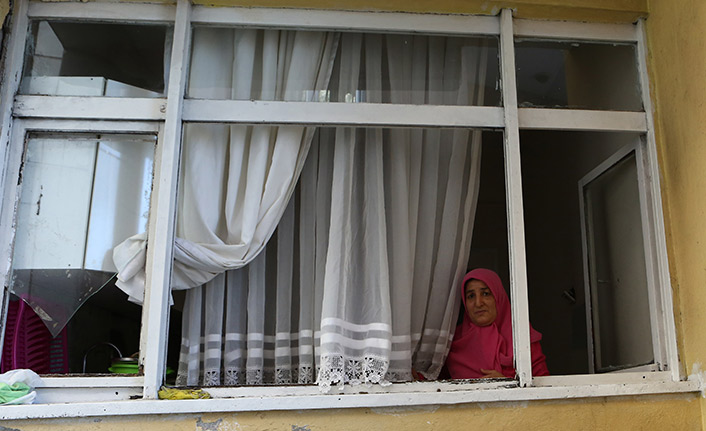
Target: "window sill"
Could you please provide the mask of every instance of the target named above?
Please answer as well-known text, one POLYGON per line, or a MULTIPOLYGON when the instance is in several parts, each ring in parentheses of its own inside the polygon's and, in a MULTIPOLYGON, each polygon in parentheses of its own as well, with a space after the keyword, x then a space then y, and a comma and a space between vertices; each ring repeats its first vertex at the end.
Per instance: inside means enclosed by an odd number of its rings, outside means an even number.
MULTIPOLYGON (((581 384, 561 384, 562 380, 569 381, 573 376, 537 379, 538 387, 520 388, 515 381, 496 381, 468 384, 457 382, 418 382, 392 385, 385 388, 348 387, 341 393, 321 394, 316 386, 240 388, 207 388, 214 398, 205 400, 124 400, 101 402, 72 402, 57 404, 39 404, 0 407, 0 420, 103 416, 148 415, 154 414, 263 411, 276 410, 297 410, 347 408, 382 408, 403 406, 446 405, 479 402, 525 401, 642 395, 669 394, 699 392, 703 389, 700 382, 695 380, 674 382, 649 380, 644 382, 581 384)), ((40 398, 43 392, 51 388, 39 388, 40 398)), ((100 388, 114 391, 115 388, 100 388)))

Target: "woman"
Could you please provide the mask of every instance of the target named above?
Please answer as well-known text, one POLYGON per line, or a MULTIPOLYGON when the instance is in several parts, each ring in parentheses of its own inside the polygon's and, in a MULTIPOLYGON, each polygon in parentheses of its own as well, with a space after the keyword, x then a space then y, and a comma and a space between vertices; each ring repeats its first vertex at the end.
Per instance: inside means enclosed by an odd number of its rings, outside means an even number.
MULTIPOLYGON (((493 271, 486 269, 475 269, 466 274, 461 285, 461 293, 465 308, 464 320, 456 329, 446 365, 451 378, 456 379, 483 378, 514 378, 516 373, 513 367, 513 348, 510 303, 499 276, 493 271)), ((541 334, 530 327, 531 354, 533 376, 549 375, 544 355, 540 347, 541 334)))

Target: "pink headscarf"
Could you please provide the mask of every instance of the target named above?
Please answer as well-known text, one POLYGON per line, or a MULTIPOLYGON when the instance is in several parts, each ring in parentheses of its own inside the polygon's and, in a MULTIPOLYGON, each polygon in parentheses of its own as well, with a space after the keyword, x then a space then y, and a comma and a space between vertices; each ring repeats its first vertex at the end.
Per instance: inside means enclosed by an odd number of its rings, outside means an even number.
MULTIPOLYGON (((512 323, 510 303, 499 276, 493 271, 486 269, 476 269, 467 273, 462 282, 460 288, 465 311, 462 323, 457 326, 446 364, 452 378, 456 379, 485 377, 480 369, 497 370, 507 377, 514 378, 513 357, 512 323), (472 279, 483 281, 489 288, 494 296, 497 313, 495 321, 488 326, 480 327, 472 323, 468 315, 465 302, 465 284, 472 279)), ((541 340, 541 334, 530 327, 530 339, 532 343, 541 340)))

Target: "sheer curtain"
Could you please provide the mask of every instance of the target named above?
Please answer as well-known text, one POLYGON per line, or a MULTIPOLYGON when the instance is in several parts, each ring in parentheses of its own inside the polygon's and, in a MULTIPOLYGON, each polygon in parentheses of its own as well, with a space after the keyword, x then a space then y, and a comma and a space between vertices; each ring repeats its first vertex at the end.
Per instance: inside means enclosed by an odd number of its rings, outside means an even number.
POLYGON ((213 385, 314 383, 317 364, 323 290, 323 269, 326 259, 332 172, 331 165, 332 147, 318 142, 329 140, 329 130, 321 130, 316 135, 294 196, 290 201, 274 234, 263 251, 248 265, 240 269, 228 271, 205 285, 187 291, 182 321, 182 340, 177 383, 191 385, 213 385))
MULTIPOLYGON (((352 131, 339 128, 336 136, 329 244, 323 301, 320 384, 396 381, 410 380, 412 366, 429 378, 436 378, 442 366, 454 328, 458 302, 455 287, 466 268, 477 199, 480 164, 480 133, 465 130, 407 129, 352 131)), ((350 34, 342 36, 338 97, 352 92, 363 78, 366 86, 365 101, 370 102, 449 104, 479 104, 483 100, 477 84, 484 81, 485 49, 463 46, 464 39, 350 34)))
MULTIPOLYGON (((314 130, 298 126, 264 127, 235 125, 214 127, 188 123, 184 128, 184 141, 180 183, 180 198, 174 254, 173 289, 186 289, 203 285, 226 270, 242 267, 257 256, 275 229, 291 195, 306 157, 314 130)), ((188 96, 195 98, 257 100, 302 100, 327 87, 338 38, 336 34, 319 32, 201 28, 194 32, 188 96)), ((126 240, 114 250, 114 260, 118 269, 118 286, 135 301, 141 302, 144 295, 146 235, 142 234, 126 240)))
MULTIPOLYGON (((376 383, 411 380, 411 367, 434 379, 442 366, 454 328, 459 299, 455 287, 466 268, 477 200, 480 154, 480 132, 463 130, 320 128, 316 133, 296 190, 267 246, 249 265, 217 276, 202 286, 188 291, 184 310, 178 383, 191 385, 312 383, 316 379, 324 387, 345 383, 376 383)), ((335 101, 352 101, 445 104, 481 104, 486 51, 482 46, 465 46, 460 38, 342 34, 329 93, 335 101)), ((196 152, 221 125, 192 125, 184 146, 196 152)), ((181 205, 179 227, 190 211, 199 210, 181 205)), ((182 179, 199 184, 197 168, 182 179)))

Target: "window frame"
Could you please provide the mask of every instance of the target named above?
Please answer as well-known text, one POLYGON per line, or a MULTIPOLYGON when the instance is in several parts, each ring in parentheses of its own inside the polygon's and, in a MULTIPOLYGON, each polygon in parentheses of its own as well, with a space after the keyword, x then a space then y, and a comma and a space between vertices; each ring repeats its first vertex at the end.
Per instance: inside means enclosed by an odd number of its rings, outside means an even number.
MULTIPOLYGON (((646 160, 645 149, 645 143, 643 137, 635 137, 632 142, 619 149, 609 157, 590 171, 577 182, 579 196, 583 253, 583 263, 585 294, 586 303, 589 304, 591 299, 589 270, 591 258, 589 257, 588 240, 589 235, 587 221, 586 206, 584 198, 585 187, 602 175, 632 153, 635 157, 640 219, 642 223, 641 236, 644 243, 646 267, 646 277, 650 317, 659 315, 661 308, 653 265, 655 252, 650 217, 650 208, 653 202, 648 186, 649 181, 645 171, 646 160)), ((651 332, 653 358, 663 358, 665 354, 665 348, 662 336, 659 332, 651 332)), ((591 307, 587 306, 587 317, 589 352, 592 352, 595 347, 594 340, 591 336, 596 318, 589 315, 591 307)), ((620 372, 627 372, 631 370, 659 370, 659 365, 656 360, 655 363, 626 368, 620 372)), ((592 356, 589 361, 589 372, 594 374, 596 358, 592 356)))
MULTIPOLYGON (((143 377, 47 377, 47 386, 37 391, 50 402, 70 399, 78 404, 11 406, 0 409, 1 419, 136 414, 280 410, 442 404, 570 398, 700 391, 700 383, 680 376, 659 178, 659 171, 646 62, 644 21, 634 25, 539 21, 513 18, 509 9, 497 16, 433 15, 402 13, 355 12, 192 6, 188 0, 178 0, 176 6, 157 4, 16 2, 5 64, 5 79, 0 106, 0 147, 5 148, 0 186, 4 197, 0 211, 7 213, 13 173, 18 169, 17 134, 53 127, 60 129, 114 127, 113 132, 130 127, 152 127, 159 132, 150 215, 150 246, 147 261, 147 280, 140 344, 143 377), (176 208, 176 193, 183 122, 206 122, 343 126, 477 127, 503 130, 514 346, 517 380, 468 383, 430 382, 401 383, 382 388, 345 387, 343 391, 321 394, 316 386, 207 388, 216 400, 157 401, 157 393, 165 374, 169 289, 176 208), (664 354, 654 362, 666 364, 663 371, 532 377, 531 367, 519 132, 523 129, 639 132, 645 136, 646 179, 651 235, 659 315, 652 317, 652 324, 663 343, 664 354), (438 35, 499 35, 499 47, 503 106, 416 106, 408 105, 277 102, 185 99, 192 25, 217 25, 320 30, 398 32, 419 32, 438 35), (62 19, 133 23, 166 23, 174 25, 167 98, 143 99, 17 95, 29 21, 41 19, 62 19), (569 109, 518 108, 516 93, 514 43, 519 37, 542 40, 635 43, 644 110, 640 112, 597 111, 569 109), (95 402, 95 393, 104 393, 125 401, 95 402), (143 401, 126 401, 139 393, 143 401)), ((1 247, 13 240, 10 227, 0 229, 1 247)), ((2 306, 0 321, 4 324, 6 306, 2 306)), ((0 304, 8 302, 3 289, 0 304)))
MULTIPOLYGON (((156 136, 158 142, 162 140, 163 126, 157 122, 113 121, 104 121, 100 122, 80 120, 34 119, 15 119, 7 159, 7 178, 18 178, 29 134, 36 133, 50 133, 54 134, 71 133, 152 134, 156 136)), ((45 391, 39 391, 38 402, 62 402, 66 399, 73 399, 79 395, 78 390, 64 394, 59 390, 63 388, 79 388, 93 399, 118 400, 140 395, 145 381, 143 376, 116 376, 84 377, 75 375, 43 377, 46 387, 45 391)), ((16 205, 1 205, 0 210, 0 238, 11 240, 3 242, 3 247, 0 251, 0 257, 4 263, 2 281, 6 285, 9 279, 14 231, 13 221, 16 211, 16 205)), ((19 202, 21 187, 17 181, 10 181, 3 191, 3 202, 19 202)), ((3 305, 3 327, 9 296, 4 288, 0 293, 0 301, 3 305)), ((159 169, 159 156, 160 144, 155 148, 155 172, 159 169)), ((149 222, 150 226, 156 223, 154 212, 151 208, 149 222)), ((141 332, 148 330, 148 326, 143 324, 141 332)), ((141 340, 145 338, 146 334, 141 334, 141 340)), ((78 399, 86 399, 86 394, 78 399)))

